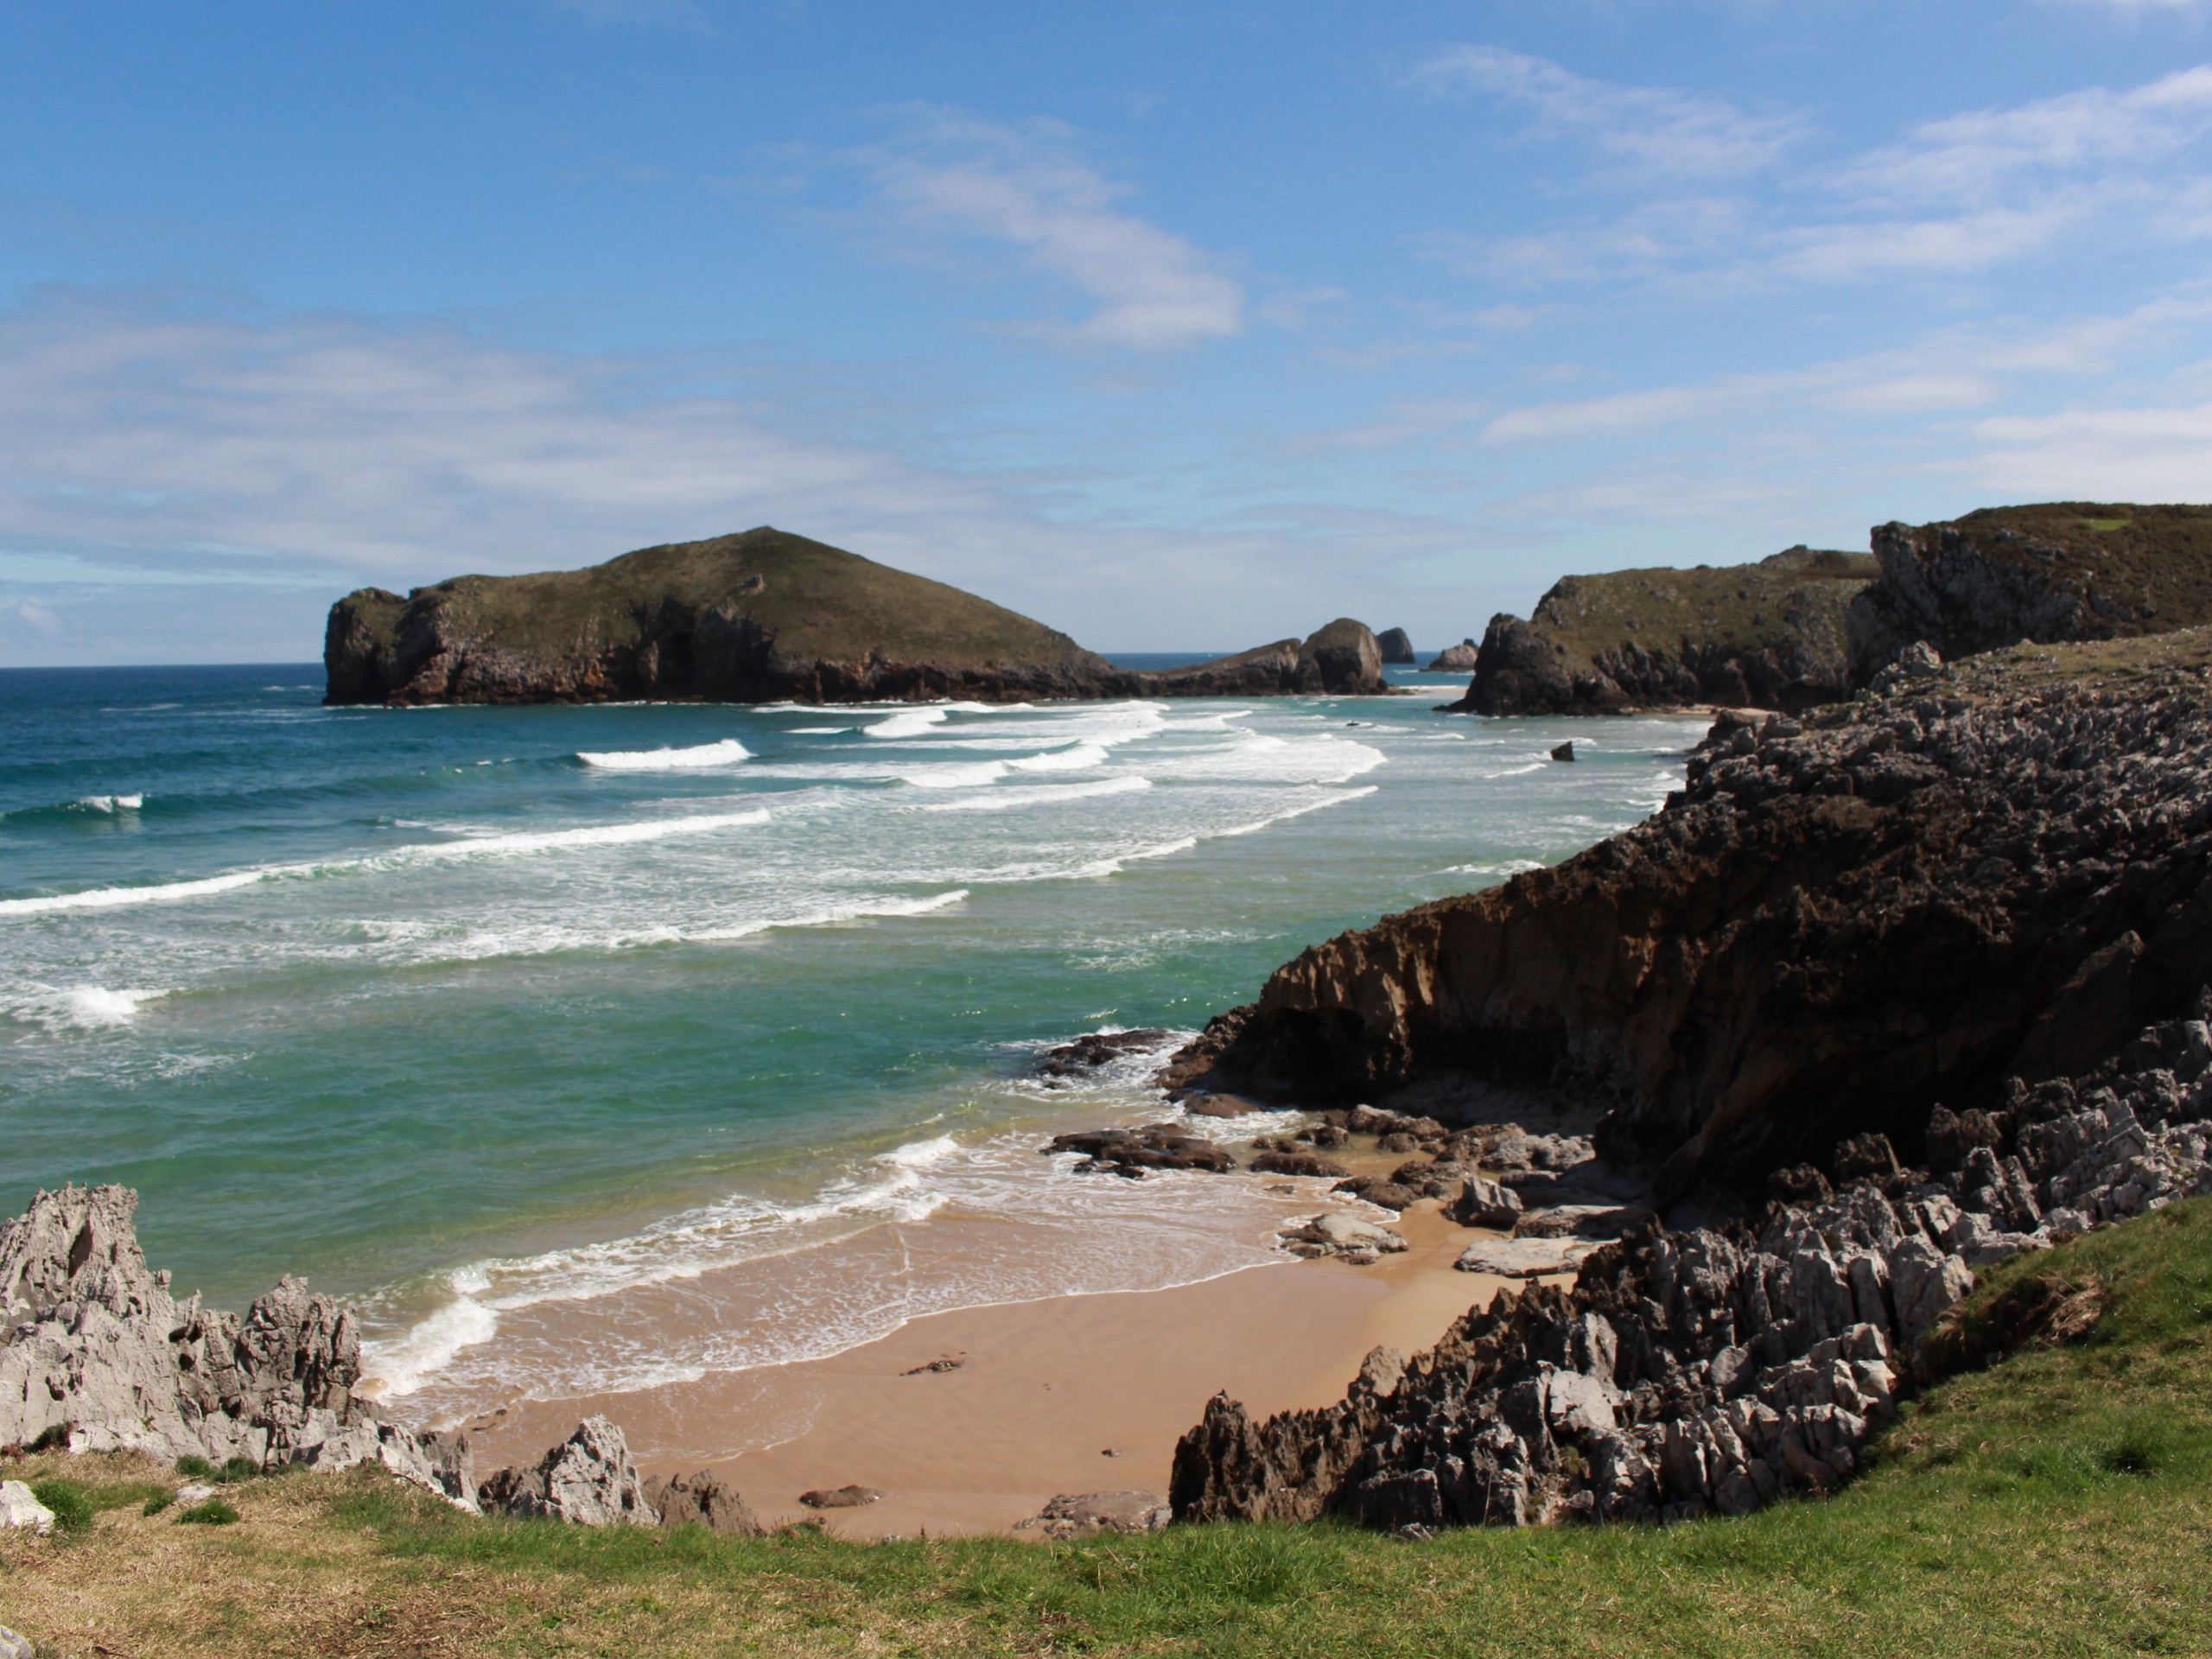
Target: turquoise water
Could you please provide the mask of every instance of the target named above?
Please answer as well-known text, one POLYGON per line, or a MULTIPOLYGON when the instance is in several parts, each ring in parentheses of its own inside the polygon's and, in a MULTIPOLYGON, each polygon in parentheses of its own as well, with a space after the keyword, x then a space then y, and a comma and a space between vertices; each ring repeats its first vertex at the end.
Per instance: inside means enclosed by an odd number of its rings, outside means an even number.
POLYGON ((1159 1109, 1139 1062, 1077 1091, 1046 1091, 1022 1076, 1037 1048, 1101 1026, 1196 1027, 1306 944, 1349 925, 1565 855, 1649 811, 1676 783, 1696 721, 1484 722, 1431 713, 1432 697, 979 707, 322 709, 316 670, 285 667, 0 672, 0 1205, 72 1179, 137 1186, 149 1255, 218 1302, 238 1306, 288 1270, 365 1301, 393 1390, 449 1408, 531 1390, 631 1385, 855 1341, 920 1308, 1205 1276, 1264 1250, 1274 1209, 1204 1178, 1136 1185, 1071 1178, 1033 1152, 1039 1130, 1159 1109), (917 1267, 912 1229, 925 1217, 993 1218, 1060 1241, 917 1267), (649 1311, 671 1285, 724 1287, 714 1310, 649 1311), (896 1274, 859 1264, 887 1239, 903 1252, 896 1274), (1584 758, 1570 768, 1543 758, 1567 734, 1584 758))

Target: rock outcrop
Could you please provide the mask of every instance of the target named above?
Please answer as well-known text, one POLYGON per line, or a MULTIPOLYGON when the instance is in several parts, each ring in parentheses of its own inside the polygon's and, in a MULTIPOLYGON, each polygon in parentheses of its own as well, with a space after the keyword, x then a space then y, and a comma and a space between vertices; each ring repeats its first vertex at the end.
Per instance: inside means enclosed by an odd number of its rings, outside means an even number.
POLYGON ((1408 665, 1416 663, 1417 658, 1409 636, 1404 628, 1392 627, 1377 636, 1377 644, 1382 660, 1385 664, 1408 665))
POLYGON ((67 1433, 72 1451, 139 1450, 166 1459, 193 1454, 220 1462, 240 1457, 260 1467, 292 1460, 331 1469, 370 1460, 466 1508, 474 1503, 463 1437, 418 1434, 381 1420, 372 1404, 351 1394, 360 1371, 359 1333, 351 1313, 289 1277, 254 1303, 244 1319, 171 1297, 168 1274, 149 1269, 135 1236, 136 1193, 118 1186, 73 1187, 38 1194, 24 1215, 0 1224, 0 1445, 29 1443, 53 1430, 67 1433))
POLYGON ((483 1508, 523 1518, 556 1519, 590 1526, 618 1524, 659 1525, 661 1517, 647 1497, 643 1479, 632 1464, 624 1433, 604 1416, 595 1415, 582 1423, 569 1440, 550 1449, 535 1465, 502 1469, 482 1483, 480 1497, 483 1508))
POLYGON ((1847 617, 1850 665, 1855 683, 1866 683, 1908 647, 1923 640, 1950 659, 2025 641, 2042 643, 2120 639, 2212 623, 2212 507, 2062 503, 1980 510, 1953 521, 1912 526, 1893 523, 1875 528, 1872 541, 1881 578, 1853 597, 1847 617))
POLYGON ((1234 1158, 1212 1141, 1192 1134, 1177 1124, 1165 1122, 1129 1128, 1119 1128, 1062 1134, 1039 1150, 1047 1154, 1081 1154, 1084 1160, 1073 1167, 1080 1173, 1108 1173, 1130 1179, 1143 1179, 1148 1173, 1172 1171, 1230 1172, 1237 1167, 1234 1158))
POLYGON ((2075 1078, 2010 1081, 1998 1111, 1946 1116, 1929 1141, 1940 1166, 1907 1171, 1879 1136, 1859 1136, 1835 1147, 1828 1167, 1850 1184, 1808 1205, 1773 1205, 1761 1225, 1669 1230, 1649 1218, 1622 1242, 1590 1249, 1573 1287, 1541 1286, 1470 1313, 1410 1366, 1378 1350, 1339 1405, 1255 1421, 1224 1395, 1178 1446, 1170 1493, 1177 1519, 1310 1519, 1333 1513, 1376 1528, 1420 1532, 1447 1525, 1745 1514, 1783 1493, 1829 1491, 1858 1471, 1867 1441, 1912 1389, 1946 1313, 1974 1285, 1976 1268, 2212 1188, 2212 1030, 2200 1016, 2144 1029, 2105 1065, 2075 1078))
MULTIPOLYGON (((2212 701, 2196 674, 2137 664, 2133 680, 2102 690, 2069 683, 2064 659, 2040 656, 2050 679, 2023 689, 2027 665, 1987 659, 1898 692, 1793 719, 1719 723, 1680 791, 1652 818, 1555 868, 1528 873, 1482 893, 1436 901, 1309 950, 1271 977, 1255 1004, 1218 1017, 1166 1073, 1179 1085, 1319 1106, 1346 1100, 1461 1099, 1471 1113, 1502 1089, 1606 1105, 1597 1143, 1613 1160, 1656 1166, 1664 1202, 1699 1185, 1757 1199, 1771 1169, 1821 1158, 1848 1136, 1879 1132, 1916 1162, 1937 1103, 1956 1112, 1997 1108, 2008 1077, 2065 1077, 2099 1062, 2148 1021, 2180 1014, 2212 969, 2212 701)), ((2139 645, 2184 654, 2188 635, 2139 645)))
POLYGON ((1121 670, 1058 632, 981 598, 767 526, 707 541, 644 549, 585 569, 506 577, 461 576, 400 594, 368 588, 334 605, 326 633, 327 703, 517 703, 661 700, 828 702, 1373 692, 1385 690, 1372 635, 1360 624, 1339 620, 1305 641, 1290 640, 1195 668, 1156 674, 1121 670))
POLYGON ((1476 656, 1468 693, 1452 710, 1493 715, 1608 714, 1708 703, 1796 711, 1850 695, 1845 611, 1876 571, 1871 556, 1798 547, 1746 566, 1687 569, 1649 569, 1564 578, 1545 594, 1529 620, 1502 614, 1492 619, 1476 656))
POLYGON ((1460 644, 1446 647, 1427 664, 1427 672, 1471 672, 1477 668, 1479 658, 1478 647, 1473 639, 1465 639, 1460 644))

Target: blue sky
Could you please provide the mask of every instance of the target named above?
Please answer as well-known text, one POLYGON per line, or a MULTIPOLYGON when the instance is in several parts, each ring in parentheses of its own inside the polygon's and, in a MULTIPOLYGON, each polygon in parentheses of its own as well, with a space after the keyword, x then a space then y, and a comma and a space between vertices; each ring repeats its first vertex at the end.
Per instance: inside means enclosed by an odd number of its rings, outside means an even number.
POLYGON ((982 591, 1107 649, 1234 648, 1351 613, 1440 645, 1575 570, 1753 558, 1793 543, 1863 547, 1868 525, 2028 499, 2212 499, 2212 3, 2140 0, 1313 5, 738 4, 715 0, 482 0, 470 7, 0 3, 0 664, 311 658, 328 601, 353 587, 585 563, 635 546, 772 523, 982 591))

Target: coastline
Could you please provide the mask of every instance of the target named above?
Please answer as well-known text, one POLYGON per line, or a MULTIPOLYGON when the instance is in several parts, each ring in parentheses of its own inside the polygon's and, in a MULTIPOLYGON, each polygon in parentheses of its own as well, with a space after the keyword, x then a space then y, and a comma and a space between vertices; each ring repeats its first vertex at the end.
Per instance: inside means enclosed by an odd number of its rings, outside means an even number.
POLYGON ((1410 1248, 1369 1267, 1286 1259, 1166 1289, 1097 1292, 930 1313, 841 1354, 635 1391, 523 1404, 496 1421, 469 1424, 480 1467, 529 1459, 595 1412, 622 1424, 642 1470, 664 1475, 690 1472, 699 1463, 657 1451, 696 1434, 702 1418, 760 1443, 707 1465, 741 1492, 766 1526, 815 1519, 836 1535, 859 1539, 1009 1532, 1058 1493, 1131 1490, 1165 1494, 1174 1447, 1219 1390, 1268 1412, 1325 1406, 1339 1398, 1370 1351, 1384 1346, 1408 1355, 1433 1345, 1455 1319, 1516 1282, 1457 1271, 1452 1264, 1470 1241, 1495 1235, 1456 1225, 1427 1200, 1393 1223, 1410 1248), (867 1507, 815 1512, 798 1503, 800 1492, 855 1484, 887 1494, 867 1507), (944 1372, 924 1369, 946 1358, 960 1362, 944 1372))

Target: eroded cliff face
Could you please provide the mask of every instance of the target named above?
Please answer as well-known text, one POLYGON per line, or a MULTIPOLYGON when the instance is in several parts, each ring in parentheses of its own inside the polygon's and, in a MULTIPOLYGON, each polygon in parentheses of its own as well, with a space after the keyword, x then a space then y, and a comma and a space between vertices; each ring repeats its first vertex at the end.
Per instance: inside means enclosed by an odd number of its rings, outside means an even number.
POLYGON ((1757 1196, 1768 1173, 1872 1129, 1916 1156, 1932 1108, 1986 1106, 2014 1073, 2033 1080, 2084 1070, 2151 1020, 2173 1016, 2211 976, 2212 702, 2196 680, 2102 691, 2063 684, 2027 694, 1957 671, 1890 696, 1757 725, 1724 721, 1691 765, 1688 785, 1651 819, 1554 868, 1529 872, 1488 892, 1429 904, 1308 950, 1271 977, 1255 1003, 1219 1017, 1170 1070, 1177 1083, 1316 1105, 1414 1096, 1432 1112, 1452 1093, 1509 1084, 1608 1106, 1597 1141, 1608 1157, 1654 1166, 1663 1198, 1708 1181, 1757 1196))
POLYGON ((2049 643, 2125 638, 2194 626, 2212 620, 2212 507, 2061 503, 1981 510, 1954 521, 1912 526, 1894 523, 1874 528, 1872 544, 1882 576, 1853 599, 1847 621, 1851 674, 1862 685, 1916 641, 1925 640, 1950 659, 2025 641, 2049 643))
POLYGON ((1492 715, 1608 714, 1707 703, 1796 711, 1849 695, 1844 619, 1846 606, 1874 573, 1868 556, 1795 548, 1753 564, 1735 567, 1634 570, 1563 578, 1545 594, 1529 620, 1502 614, 1492 619, 1473 664, 1474 677, 1458 710, 1492 715))

